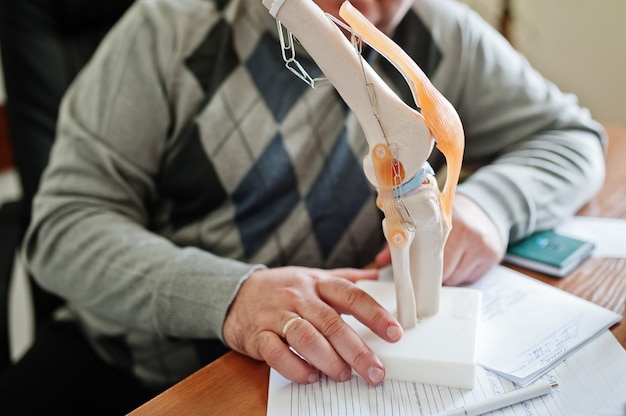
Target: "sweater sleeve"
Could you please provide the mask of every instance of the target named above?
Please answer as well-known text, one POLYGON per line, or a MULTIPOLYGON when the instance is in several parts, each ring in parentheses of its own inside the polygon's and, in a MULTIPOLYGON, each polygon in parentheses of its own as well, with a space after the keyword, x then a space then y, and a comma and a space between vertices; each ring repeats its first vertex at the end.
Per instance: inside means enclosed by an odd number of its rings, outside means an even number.
MULTIPOLYGON (((66 298, 72 304, 104 319, 131 328, 165 336, 195 338, 221 338, 224 317, 238 287, 255 266, 219 257, 197 248, 177 246, 152 230, 152 218, 159 213, 157 179, 161 158, 175 122, 172 116, 172 89, 181 87, 170 81, 175 77, 175 63, 190 45, 184 44, 202 35, 177 36, 167 13, 148 9, 147 2, 138 2, 105 40, 90 64, 80 75, 63 100, 55 143, 34 204, 34 217, 25 242, 24 254, 29 270, 42 286, 66 298)), ((172 13, 168 15, 193 20, 175 26, 206 30, 211 17, 208 8, 204 14, 172 13)), ((194 91, 177 91, 190 100, 176 105, 193 105, 194 91)))
POLYGON ((543 77, 503 38, 477 15, 459 3, 433 0, 424 2, 430 5, 432 31, 442 51, 442 61, 434 77, 434 83, 450 100, 457 109, 463 122, 466 138, 464 168, 472 173, 458 188, 458 192, 472 199, 488 214, 497 226, 505 244, 520 239, 536 230, 554 227, 560 221, 572 215, 596 194, 604 180, 604 148, 607 140, 603 128, 591 118, 590 113, 579 105, 574 95, 564 93, 543 77))

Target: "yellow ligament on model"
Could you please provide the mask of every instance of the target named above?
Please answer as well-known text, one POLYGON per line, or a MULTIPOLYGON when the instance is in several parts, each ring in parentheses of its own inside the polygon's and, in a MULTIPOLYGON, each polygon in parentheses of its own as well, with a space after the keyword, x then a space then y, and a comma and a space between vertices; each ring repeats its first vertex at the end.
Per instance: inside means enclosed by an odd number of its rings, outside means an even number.
POLYGON ((447 166, 447 176, 443 191, 439 198, 446 223, 451 228, 451 218, 452 204, 460 174, 464 149, 464 133, 461 121, 456 111, 449 101, 436 89, 418 65, 396 44, 364 17, 359 11, 346 1, 342 5, 339 12, 340 16, 365 42, 371 46, 398 68, 406 80, 421 111, 425 122, 436 142, 436 146, 445 155, 447 166))

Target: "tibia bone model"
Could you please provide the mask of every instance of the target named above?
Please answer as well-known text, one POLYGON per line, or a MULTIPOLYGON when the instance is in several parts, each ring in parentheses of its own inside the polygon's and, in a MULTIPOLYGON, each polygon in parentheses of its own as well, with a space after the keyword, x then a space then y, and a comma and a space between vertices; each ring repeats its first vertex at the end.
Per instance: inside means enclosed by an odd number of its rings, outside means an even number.
POLYGON ((405 329, 414 327, 419 320, 437 313, 442 279, 443 249, 451 227, 451 205, 459 175, 463 150, 463 132, 458 115, 450 104, 433 86, 417 65, 392 41, 378 30, 347 2, 342 5, 340 16, 352 27, 353 39, 356 34, 394 64, 406 80, 422 113, 412 109, 399 98, 361 56, 359 52, 346 36, 312 0, 262 0, 270 13, 295 36, 356 116, 367 140, 370 151, 364 160, 364 172, 367 178, 378 190, 378 206, 384 212, 383 229, 390 247, 398 307, 398 319, 405 329), (447 159, 447 178, 443 194, 439 189, 426 161, 436 143, 447 159))

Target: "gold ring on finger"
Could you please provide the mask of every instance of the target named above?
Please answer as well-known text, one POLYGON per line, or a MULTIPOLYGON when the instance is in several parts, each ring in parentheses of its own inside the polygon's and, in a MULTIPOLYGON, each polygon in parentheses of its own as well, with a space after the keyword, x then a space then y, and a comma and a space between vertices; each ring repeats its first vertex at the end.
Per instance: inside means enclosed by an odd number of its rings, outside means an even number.
POLYGON ((286 339, 287 333, 290 327, 297 321, 303 319, 300 315, 293 317, 288 320, 287 320, 282 329, 282 335, 283 339, 286 339))

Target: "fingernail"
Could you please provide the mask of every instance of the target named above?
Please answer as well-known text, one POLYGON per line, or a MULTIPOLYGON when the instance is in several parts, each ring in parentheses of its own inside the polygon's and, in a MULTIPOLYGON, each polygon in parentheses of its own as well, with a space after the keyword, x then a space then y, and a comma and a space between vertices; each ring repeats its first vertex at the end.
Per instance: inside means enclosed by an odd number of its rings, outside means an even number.
POLYGON ((346 369, 340 374, 339 379, 339 381, 343 382, 344 381, 348 381, 346 380, 350 379, 352 374, 351 369, 346 369))
POLYGON ((319 380, 319 376, 318 372, 312 372, 314 373, 310 373, 307 379, 307 382, 311 384, 316 382, 319 380))
POLYGON ((371 367, 368 371, 368 377, 371 383, 374 384, 378 384, 383 381, 384 376, 384 372, 381 368, 375 367, 371 367))
POLYGON ((402 329, 396 325, 392 325, 387 328, 386 334, 389 339, 393 341, 395 341, 399 340, 402 336, 402 329))

